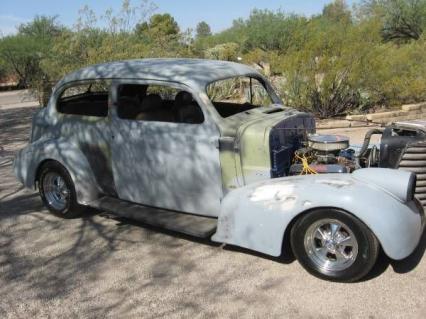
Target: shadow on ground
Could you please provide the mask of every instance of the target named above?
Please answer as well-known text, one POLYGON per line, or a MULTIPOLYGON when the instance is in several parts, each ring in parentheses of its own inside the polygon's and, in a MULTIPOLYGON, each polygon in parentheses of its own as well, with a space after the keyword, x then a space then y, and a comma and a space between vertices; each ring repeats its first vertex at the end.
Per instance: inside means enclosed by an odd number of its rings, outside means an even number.
MULTIPOLYGON (((192 315, 203 311, 203 300, 219 303, 222 295, 230 293, 228 284, 242 276, 239 267, 220 267, 200 278, 199 273, 205 271, 206 263, 214 263, 216 258, 221 252, 220 245, 204 239, 200 239, 123 219, 112 218, 106 214, 93 211, 82 219, 63 220, 50 215, 43 207, 37 193, 22 194, 18 193, 1 200, 0 266, 1 270, 0 295, 5 296, 0 304, 9 316, 11 309, 5 309, 6 302, 31 309, 36 314, 44 314, 40 308, 42 304, 51 300, 63 300, 79 291, 83 300, 79 301, 93 317, 102 317, 111 314, 131 318, 141 306, 150 308, 140 300, 141 305, 135 305, 132 297, 135 293, 150 289, 182 289, 190 291, 192 301, 180 298, 154 312, 159 316, 167 316, 179 311, 192 315), (192 247, 194 242, 202 247, 194 251, 185 252, 192 247), (146 269, 143 273, 136 270, 138 265, 146 269), (116 280, 121 282, 117 286, 113 284, 116 280), (105 272, 111 273, 105 278, 105 272), (98 299, 102 299, 101 306, 98 299), (110 282, 104 285, 104 281, 110 282)), ((234 302, 245 305, 235 309, 241 315, 252 302, 261 302, 248 296, 228 294, 234 302)), ((236 248, 229 248, 236 253, 241 252, 259 256, 258 254, 236 248)), ((280 285, 280 280, 271 278, 269 285, 280 285)), ((66 309, 63 313, 72 314, 73 309, 66 309)), ((23 314, 17 310, 16 315, 23 314)))
POLYGON ((421 238, 417 247, 413 253, 405 259, 401 260, 393 260, 387 257, 381 249, 378 260, 372 271, 365 277, 363 281, 367 281, 375 278, 379 276, 387 270, 390 265, 396 273, 403 274, 413 271, 417 267, 421 261, 424 255, 426 248, 426 231, 424 230, 421 238))

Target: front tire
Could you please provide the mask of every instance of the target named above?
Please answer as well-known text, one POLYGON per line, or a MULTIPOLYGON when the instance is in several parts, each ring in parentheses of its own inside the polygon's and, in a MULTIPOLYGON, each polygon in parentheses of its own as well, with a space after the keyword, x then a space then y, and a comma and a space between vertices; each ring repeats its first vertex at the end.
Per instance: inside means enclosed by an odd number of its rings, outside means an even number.
POLYGON ((345 282, 351 282, 356 281, 368 274, 376 263, 379 251, 379 244, 377 239, 367 226, 350 214, 341 210, 329 208, 330 209, 319 209, 306 214, 299 219, 293 227, 291 231, 291 244, 293 252, 300 263, 308 272, 320 278, 334 281, 345 282))
POLYGON ((39 192, 42 200, 46 207, 55 215, 62 218, 75 218, 82 215, 86 208, 85 206, 82 206, 77 203, 75 188, 71 178, 68 172, 61 164, 51 161, 42 166, 39 177, 39 192))

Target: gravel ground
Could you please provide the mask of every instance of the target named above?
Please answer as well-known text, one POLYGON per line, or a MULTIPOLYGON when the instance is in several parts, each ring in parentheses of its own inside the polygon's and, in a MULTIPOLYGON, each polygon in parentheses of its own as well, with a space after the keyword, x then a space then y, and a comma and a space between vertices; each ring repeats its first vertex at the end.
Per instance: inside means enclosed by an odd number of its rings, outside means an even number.
POLYGON ((7 106, 2 92, 0 95, 0 318, 66 318, 70 317, 91 318, 115 317, 124 318, 134 317, 153 318, 161 317, 176 318, 380 318, 424 318, 426 314, 426 258, 422 258, 426 247, 425 235, 416 252, 406 260, 395 262, 382 257, 371 275, 364 281, 352 284, 341 284, 322 281, 306 273, 297 262, 288 257, 275 259, 230 246, 221 247, 211 242, 160 230, 128 221, 111 218, 104 214, 94 212, 81 219, 63 220, 52 216, 44 209, 37 193, 23 189, 15 180, 12 171, 12 159, 15 152, 27 143, 30 124, 30 119, 35 108, 19 101, 11 104, 11 97, 7 95, 7 106))

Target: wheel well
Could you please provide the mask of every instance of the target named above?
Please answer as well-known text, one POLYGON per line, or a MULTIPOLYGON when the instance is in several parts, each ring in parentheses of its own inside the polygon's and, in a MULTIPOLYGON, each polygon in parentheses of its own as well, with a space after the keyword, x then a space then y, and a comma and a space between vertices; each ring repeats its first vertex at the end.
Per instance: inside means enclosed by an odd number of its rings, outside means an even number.
POLYGON ((294 254, 290 243, 291 237, 291 231, 298 220, 304 216, 305 215, 321 207, 316 207, 304 211, 294 217, 287 226, 284 232, 283 240, 281 248, 281 254, 283 255, 285 254, 289 256, 293 256, 294 254))
POLYGON ((308 209, 300 213, 292 219, 285 229, 283 238, 282 247, 282 254, 286 253, 287 254, 293 254, 293 251, 290 243, 291 231, 298 220, 302 218, 307 214, 319 209, 335 209, 343 211, 351 215, 356 218, 364 224, 377 239, 379 244, 379 247, 381 247, 381 243, 380 242, 373 231, 360 219, 356 216, 350 212, 340 208, 336 207, 322 206, 318 206, 320 207, 316 207, 308 209))
POLYGON ((58 163, 58 164, 62 165, 62 164, 55 160, 51 159, 46 159, 39 163, 39 164, 36 170, 36 173, 34 183, 34 187, 37 188, 41 172, 43 167, 49 163, 54 162, 58 163))

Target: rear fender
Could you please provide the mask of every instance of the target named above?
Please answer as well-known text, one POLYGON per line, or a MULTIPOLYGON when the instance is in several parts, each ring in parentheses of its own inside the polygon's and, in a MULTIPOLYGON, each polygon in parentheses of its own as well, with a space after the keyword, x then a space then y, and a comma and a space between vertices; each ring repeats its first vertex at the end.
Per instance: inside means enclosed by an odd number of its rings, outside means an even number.
POLYGON ((72 179, 75 186, 78 204, 87 204, 98 198, 100 191, 90 165, 84 154, 73 144, 60 139, 49 139, 47 140, 39 140, 29 145, 18 153, 14 161, 14 172, 19 181, 27 187, 32 188, 36 188, 36 179, 38 171, 42 164, 50 159, 58 162, 66 168, 72 179))
MULTIPOLYGON (((368 181, 364 181, 353 174, 334 174, 332 175, 313 175, 281 178, 246 186, 228 193, 224 200, 218 222, 217 232, 211 239, 215 241, 240 246, 274 256, 279 256, 282 251, 283 238, 288 226, 300 215, 318 208, 331 207, 341 209, 350 213, 366 224, 379 240, 385 252, 390 258, 399 259, 407 257, 417 246, 423 231, 422 218, 423 213, 414 201, 402 202, 398 197, 368 181)), ((375 169, 374 173, 377 178, 385 179, 393 174, 394 170, 380 169, 375 169)))

